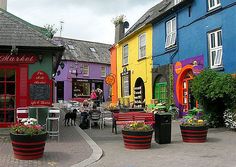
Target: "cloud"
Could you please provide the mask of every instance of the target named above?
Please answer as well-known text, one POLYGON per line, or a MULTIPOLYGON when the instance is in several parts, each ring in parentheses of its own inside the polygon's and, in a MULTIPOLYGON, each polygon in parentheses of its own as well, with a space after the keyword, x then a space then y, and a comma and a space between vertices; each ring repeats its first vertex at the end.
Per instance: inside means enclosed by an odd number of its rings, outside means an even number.
MULTIPOLYGON (((59 0, 55 1, 49 0, 40 0, 36 1, 24 0, 8 0, 8 11, 25 20, 31 23, 39 26, 43 26, 47 24, 54 24, 56 28, 60 29, 60 21, 64 21, 62 35, 65 37, 84 40, 93 41, 112 44, 114 40, 114 26, 111 20, 120 14, 124 14, 128 22, 129 20, 131 26, 150 8, 159 2, 161 0, 93 0, 59 0)), ((57 36, 61 33, 57 32, 57 36)))

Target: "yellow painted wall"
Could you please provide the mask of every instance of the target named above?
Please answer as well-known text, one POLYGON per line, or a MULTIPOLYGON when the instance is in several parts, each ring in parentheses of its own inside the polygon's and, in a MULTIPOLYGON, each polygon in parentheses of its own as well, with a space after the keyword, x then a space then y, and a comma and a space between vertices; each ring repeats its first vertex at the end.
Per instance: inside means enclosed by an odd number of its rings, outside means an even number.
POLYGON ((134 101, 134 88, 136 80, 140 77, 141 77, 144 83, 145 89, 145 96, 146 104, 149 104, 152 98, 152 45, 152 26, 148 25, 135 33, 127 37, 118 43, 117 48, 117 72, 118 98, 122 97, 121 96, 121 79, 120 75, 122 72, 124 67, 126 67, 127 71, 131 70, 131 92, 129 98, 130 98, 130 102, 134 101), (138 49, 139 43, 138 39, 139 37, 142 33, 146 33, 146 58, 141 60, 138 60, 138 49), (123 67, 122 66, 122 49, 124 45, 125 45, 128 44, 128 65, 123 67))

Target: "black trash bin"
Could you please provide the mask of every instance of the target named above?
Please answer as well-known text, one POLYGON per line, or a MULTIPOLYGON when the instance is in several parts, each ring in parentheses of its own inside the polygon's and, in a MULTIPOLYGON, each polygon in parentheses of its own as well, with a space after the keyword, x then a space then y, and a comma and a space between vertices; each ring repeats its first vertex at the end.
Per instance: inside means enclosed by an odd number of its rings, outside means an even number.
POLYGON ((155 133, 155 141, 160 144, 166 144, 171 143, 171 114, 167 113, 156 113, 155 116, 155 129, 154 127, 155 133))

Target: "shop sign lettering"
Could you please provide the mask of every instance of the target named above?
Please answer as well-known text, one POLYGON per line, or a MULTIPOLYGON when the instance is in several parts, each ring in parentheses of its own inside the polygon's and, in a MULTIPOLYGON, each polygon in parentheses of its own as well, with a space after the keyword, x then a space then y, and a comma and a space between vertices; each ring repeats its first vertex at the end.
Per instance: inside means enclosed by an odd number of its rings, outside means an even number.
POLYGON ((4 54, 0 54, 0 64, 32 64, 36 62, 37 60, 37 56, 33 55, 24 54, 14 55, 4 54))

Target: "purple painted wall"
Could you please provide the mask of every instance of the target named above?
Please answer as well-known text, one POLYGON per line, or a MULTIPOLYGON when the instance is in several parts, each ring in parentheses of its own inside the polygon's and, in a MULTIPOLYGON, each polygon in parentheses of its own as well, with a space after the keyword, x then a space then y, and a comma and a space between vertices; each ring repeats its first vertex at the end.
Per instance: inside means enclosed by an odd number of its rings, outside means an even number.
MULTIPOLYGON (((64 100, 70 100, 72 97, 72 78, 85 79, 103 80, 103 88, 105 102, 107 99, 110 95, 110 86, 105 83, 105 77, 101 77, 101 68, 102 66, 106 67, 106 75, 110 74, 110 65, 104 64, 102 64, 82 62, 68 61, 63 61, 64 65, 64 66, 63 70, 59 64, 59 66, 57 70, 57 73, 55 77, 55 81, 64 81, 64 100), (85 64, 89 66, 89 76, 83 76, 81 69, 81 67, 85 64), (77 68, 77 76, 74 74, 72 74, 68 71, 70 70, 74 70, 74 73, 77 68)), ((55 90, 55 98, 57 93, 55 90)))
MULTIPOLYGON (((198 55, 200 56, 197 56, 183 60, 179 61, 180 63, 181 61, 182 67, 183 68, 187 65, 192 65, 195 60, 197 62, 197 64, 193 69, 193 73, 195 76, 199 74, 202 69, 203 71, 204 65, 204 56, 202 55, 198 55)), ((180 116, 184 114, 182 112, 183 106, 179 103, 176 93, 176 87, 178 75, 175 71, 175 67, 173 67, 174 81, 174 89, 173 87, 174 94, 174 98, 176 106, 180 109, 180 116)), ((176 64, 172 65, 175 66, 175 65, 176 64)))

